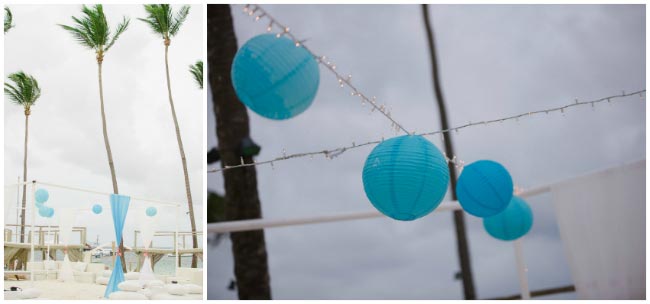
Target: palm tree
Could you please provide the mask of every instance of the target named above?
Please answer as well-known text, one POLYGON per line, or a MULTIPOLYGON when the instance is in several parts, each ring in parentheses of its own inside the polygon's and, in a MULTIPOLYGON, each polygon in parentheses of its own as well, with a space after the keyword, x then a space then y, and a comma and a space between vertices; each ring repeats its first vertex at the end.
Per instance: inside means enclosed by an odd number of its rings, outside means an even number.
MULTIPOLYGON (((129 19, 124 16, 121 23, 117 25, 114 33, 112 34, 101 4, 97 4, 92 7, 82 6, 82 10, 83 16, 79 18, 72 16, 73 26, 59 25, 64 29, 73 35, 74 38, 83 46, 95 51, 98 68, 99 91, 103 136, 109 164, 114 194, 119 194, 117 181, 112 154, 108 137, 104 105, 102 75, 102 65, 104 56, 111 48, 119 37, 128 27, 129 23, 129 19)), ((120 251, 124 253, 123 240, 120 244, 120 251)), ((126 273, 126 267, 125 263, 121 265, 126 273)))
MULTIPOLYGON (((14 84, 13 85, 5 82, 4 87, 5 95, 14 103, 23 107, 25 116, 25 129, 24 148, 23 171, 23 182, 27 182, 27 158, 28 136, 28 128, 29 116, 31 113, 31 108, 35 103, 41 94, 41 90, 36 79, 34 77, 24 73, 23 71, 21 71, 8 75, 8 77, 14 84)), ((24 242, 25 226, 26 191, 26 183, 23 185, 20 234, 20 243, 24 242)))
POLYGON ((5 7, 4 26, 4 33, 7 33, 9 29, 10 29, 15 26, 11 23, 13 23, 13 17, 11 11, 8 7, 5 7))
MULTIPOLYGON (((246 107, 238 98, 234 90, 230 75, 232 63, 237 51, 237 45, 230 5, 207 5, 207 32, 208 64, 210 68, 208 75, 209 84, 213 92, 212 101, 214 110, 219 151, 222 167, 227 164, 238 163, 242 160, 246 163, 253 163, 255 153, 243 153, 241 146, 250 140, 250 125, 246 107)), ((235 282, 239 300, 250 300, 271 299, 272 295, 264 230, 259 230, 230 233, 231 247, 234 264, 235 282)), ((223 171, 224 188, 225 192, 223 216, 226 221, 243 220, 262 218, 261 204, 257 186, 256 166, 223 171)), ((210 204, 207 208, 214 209, 210 204)))
MULTIPOLYGON (((182 6, 175 14, 169 4, 152 4, 143 6, 147 14, 146 18, 138 18, 150 26, 154 33, 160 35, 163 39, 165 50, 165 62, 167 86, 168 96, 179 149, 184 177, 192 234, 193 248, 198 248, 198 239, 196 233, 196 226, 189 178, 186 159, 172 95, 169 72, 168 55, 168 49, 171 42, 171 37, 176 35, 189 13, 190 7, 186 5, 182 6)), ((194 253, 192 256, 191 268, 197 268, 197 257, 194 253)))
POLYGON ((203 90, 203 61, 198 60, 194 65, 190 65, 189 68, 190 68, 190 72, 195 80, 198 84, 201 90, 202 88, 203 90))

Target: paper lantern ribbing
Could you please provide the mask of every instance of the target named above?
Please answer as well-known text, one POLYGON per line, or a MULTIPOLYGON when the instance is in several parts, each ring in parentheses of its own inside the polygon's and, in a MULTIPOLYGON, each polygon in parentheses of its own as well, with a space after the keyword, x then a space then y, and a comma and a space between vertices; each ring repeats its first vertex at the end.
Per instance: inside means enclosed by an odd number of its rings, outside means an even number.
POLYGON ((146 210, 146 215, 150 217, 152 217, 156 215, 157 213, 157 209, 154 207, 148 207, 146 210))
POLYGON ((41 204, 45 203, 48 199, 49 198, 49 194, 47 190, 43 189, 39 189, 35 191, 34 196, 35 200, 37 204, 41 204))
POLYGON ((97 204, 93 205, 92 209, 93 213, 98 214, 100 214, 101 213, 103 209, 101 205, 97 204))
POLYGON ((458 180, 456 192, 459 202, 465 211, 477 217, 486 217, 496 215, 505 209, 508 205, 512 197, 513 189, 513 184, 511 176, 505 168, 500 164, 496 162, 488 160, 481 160, 465 166, 458 180))
POLYGON ((438 206, 444 197, 449 183, 449 173, 447 163, 444 157, 433 144, 421 136, 406 135, 389 139, 376 146, 369 155, 365 163, 362 176, 365 192, 368 198, 375 207, 385 215, 397 220, 408 221, 416 219, 428 214, 438 206))
POLYGON ((484 218, 483 223, 484 227, 489 234, 494 237, 501 240, 508 241, 516 240, 526 234, 531 229, 533 222, 533 215, 531 209, 525 201, 517 196, 513 196, 511 201, 504 211, 494 216, 484 218))
POLYGON ((249 108, 256 113, 264 117, 277 120, 288 119, 301 113, 309 107, 315 98, 319 84, 319 71, 318 64, 311 54, 302 46, 297 47, 291 39, 284 37, 277 38, 275 34, 263 34, 255 37, 246 42, 237 52, 231 67, 231 75, 233 86, 240 100, 249 108))

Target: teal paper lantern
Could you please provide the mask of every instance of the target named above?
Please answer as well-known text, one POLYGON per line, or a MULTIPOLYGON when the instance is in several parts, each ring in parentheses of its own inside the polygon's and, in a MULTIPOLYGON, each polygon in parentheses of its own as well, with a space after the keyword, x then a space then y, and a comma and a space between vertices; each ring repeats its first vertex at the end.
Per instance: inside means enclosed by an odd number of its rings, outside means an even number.
POLYGON ((92 209, 93 213, 98 214, 100 214, 101 213, 103 209, 101 205, 97 204, 93 205, 92 209))
POLYGON ((507 208, 502 212, 494 216, 484 218, 483 223, 485 230, 493 237, 501 240, 508 241, 515 240, 525 235, 531 229, 533 222, 533 216, 532 211, 528 204, 522 199, 516 196, 513 196, 507 208))
POLYGON ((51 218, 54 214, 54 209, 46 206, 41 206, 38 210, 39 215, 42 217, 51 218))
POLYGON ((464 167, 457 183, 456 193, 460 204, 465 211, 477 217, 487 217, 495 215, 503 211, 508 205, 512 197, 513 191, 513 184, 511 176, 505 168, 500 164, 496 162, 488 160, 479 160, 464 167))
POLYGON ((364 165, 362 178, 366 195, 375 208, 385 215, 397 220, 408 221, 416 219, 426 215, 433 211, 440 203, 444 197, 449 183, 449 172, 446 160, 439 150, 430 142, 421 136, 406 135, 389 139, 376 146, 369 155, 364 165))
POLYGON ((291 118, 305 111, 312 103, 316 95, 319 84, 319 71, 318 64, 312 55, 302 46, 296 46, 292 40, 283 36, 279 38, 274 34, 263 34, 255 37, 246 42, 237 52, 231 67, 231 77, 234 89, 238 97, 249 109, 262 116, 270 119, 279 120, 291 118))
POLYGON ((157 209, 154 207, 148 207, 146 210, 146 215, 150 217, 152 217, 156 215, 157 213, 157 209))
POLYGON ((47 190, 43 189, 39 189, 35 191, 34 195, 35 201, 37 204, 41 204, 45 203, 48 199, 49 198, 49 194, 47 190))

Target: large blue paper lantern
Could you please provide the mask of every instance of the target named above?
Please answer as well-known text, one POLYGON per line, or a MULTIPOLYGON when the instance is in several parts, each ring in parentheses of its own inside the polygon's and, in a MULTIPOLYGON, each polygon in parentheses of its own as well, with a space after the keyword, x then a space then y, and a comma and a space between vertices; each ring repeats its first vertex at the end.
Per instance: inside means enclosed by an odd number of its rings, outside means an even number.
POLYGON ((101 205, 97 204, 93 205, 92 209, 93 213, 98 214, 100 214, 101 213, 103 209, 101 205))
POLYGON ((154 207, 148 207, 146 210, 146 215, 150 217, 152 217, 156 215, 157 213, 157 209, 154 207))
POLYGON ((255 37, 246 42, 237 52, 231 67, 231 77, 234 88, 239 99, 251 110, 264 117, 277 120, 288 119, 301 113, 309 107, 315 98, 319 84, 319 71, 318 64, 312 55, 302 46, 296 46, 292 40, 283 36, 278 39, 275 34, 263 34, 255 37))
POLYGON ((389 139, 376 146, 369 155, 364 165, 362 178, 366 195, 375 208, 387 216, 397 220, 408 221, 416 219, 426 215, 433 211, 440 203, 444 197, 449 183, 449 171, 445 158, 433 144, 421 136, 407 135, 389 139))
POLYGON ((37 204, 41 204, 45 203, 48 199, 49 198, 49 194, 47 190, 43 189, 39 189, 35 191, 34 195, 35 201, 37 204))
POLYGON ((533 222, 533 216, 532 211, 528 204, 522 199, 516 196, 513 196, 507 208, 502 212, 494 216, 484 218, 483 223, 484 227, 488 233, 495 238, 506 241, 516 240, 526 234, 531 229, 533 222))
POLYGON ((477 217, 486 217, 496 215, 505 209, 508 205, 512 197, 513 191, 513 184, 511 176, 505 168, 500 164, 496 162, 488 160, 480 160, 465 166, 458 180, 457 184, 456 193, 460 204, 465 211, 477 217))

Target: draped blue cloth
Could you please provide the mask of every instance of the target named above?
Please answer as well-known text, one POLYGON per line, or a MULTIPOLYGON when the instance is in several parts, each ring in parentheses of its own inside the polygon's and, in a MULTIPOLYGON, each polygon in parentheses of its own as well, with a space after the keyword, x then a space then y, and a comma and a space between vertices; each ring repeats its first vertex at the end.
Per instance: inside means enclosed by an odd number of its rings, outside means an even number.
MULTIPOLYGON (((110 202, 116 237, 116 244, 120 245, 122 238, 122 234, 130 200, 130 197, 117 194, 111 194, 110 198, 110 202)), ((104 297, 108 298, 110 294, 118 290, 118 284, 124 281, 124 274, 122 268, 122 257, 124 253, 119 251, 119 248, 116 255, 115 264, 105 292, 104 297)))

